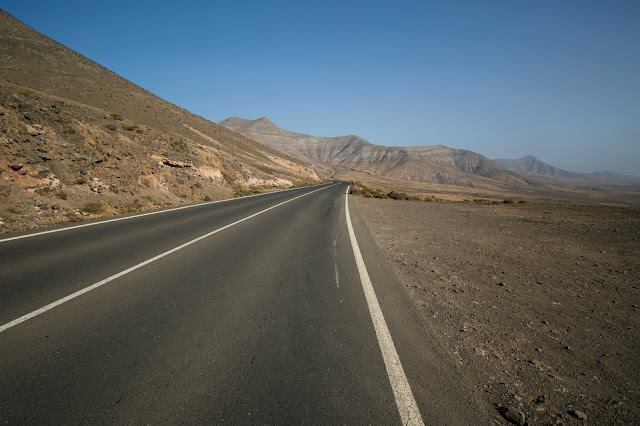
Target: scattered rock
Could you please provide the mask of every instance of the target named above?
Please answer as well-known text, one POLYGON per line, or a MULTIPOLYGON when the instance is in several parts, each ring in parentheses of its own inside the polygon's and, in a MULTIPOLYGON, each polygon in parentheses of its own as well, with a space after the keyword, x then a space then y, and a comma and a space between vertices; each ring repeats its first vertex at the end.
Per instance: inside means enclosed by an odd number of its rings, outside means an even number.
POLYGON ((8 166, 12 169, 12 170, 17 171, 21 170, 24 166, 24 164, 22 163, 13 163, 8 166))
POLYGON ((51 209, 57 211, 61 210, 61 206, 59 204, 55 204, 51 206, 51 209))
POLYGON ((102 194, 101 193, 105 192, 110 189, 108 185, 102 183, 99 178, 94 178, 88 183, 91 190, 91 191, 102 194))
POLYGON ((44 205, 44 204, 43 200, 37 199, 35 200, 34 200, 33 204, 35 207, 39 207, 43 205, 44 205))
POLYGON ((79 184, 84 184, 91 181, 91 178, 87 175, 82 175, 75 181, 79 184))
POLYGON ((46 166, 42 164, 38 164, 36 168, 31 174, 34 177, 41 178, 45 178, 49 175, 50 171, 49 167, 46 166))
POLYGON ((26 124, 27 133, 31 136, 37 136, 42 134, 43 132, 41 126, 37 125, 38 124, 31 126, 33 125, 26 124))
POLYGON ((166 159, 162 159, 162 164, 172 167, 177 168, 187 168, 192 167, 192 165, 188 163, 166 159))
POLYGON ((526 418, 524 413, 516 408, 511 406, 507 406, 509 407, 504 407, 500 408, 500 413, 505 419, 511 423, 516 425, 523 426, 526 424, 526 418))
POLYGON ((569 414, 576 418, 580 420, 585 421, 587 420, 587 415, 583 412, 579 410, 571 410, 570 409, 569 414))

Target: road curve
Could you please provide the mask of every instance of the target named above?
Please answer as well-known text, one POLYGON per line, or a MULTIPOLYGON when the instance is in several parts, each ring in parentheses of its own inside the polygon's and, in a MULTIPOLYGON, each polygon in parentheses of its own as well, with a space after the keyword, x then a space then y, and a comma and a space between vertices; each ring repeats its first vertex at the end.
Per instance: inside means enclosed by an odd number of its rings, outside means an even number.
POLYGON ((416 311, 361 220, 355 201, 345 196, 347 183, 337 183, 195 206, 12 240, 0 240, 0 349, 0 421, 8 423, 85 423, 373 424, 401 424, 403 417, 367 298, 348 229, 349 219, 385 322, 420 416, 408 421, 417 424, 489 424, 490 417, 416 311))

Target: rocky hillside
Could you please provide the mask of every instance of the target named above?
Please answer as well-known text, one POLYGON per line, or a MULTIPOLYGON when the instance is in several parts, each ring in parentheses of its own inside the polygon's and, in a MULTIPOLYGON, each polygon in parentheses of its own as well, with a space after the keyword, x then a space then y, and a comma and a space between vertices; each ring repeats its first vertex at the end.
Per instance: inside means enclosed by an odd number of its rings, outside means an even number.
POLYGON ((160 206, 222 198, 266 187, 281 187, 317 181, 317 177, 310 165, 204 119, 165 101, 30 28, 0 10, 0 219, 0 227, 4 232, 75 220, 100 213, 112 214, 160 206))
POLYGON ((480 180, 489 179, 516 185, 527 185, 527 181, 516 173, 505 169, 482 155, 461 149, 453 149, 442 145, 410 147, 390 147, 375 145, 357 136, 327 137, 317 137, 291 132, 280 128, 266 118, 251 120, 234 117, 220 122, 219 124, 314 165, 325 175, 332 176, 341 170, 353 170, 377 175, 414 181, 466 186, 474 186, 480 180))

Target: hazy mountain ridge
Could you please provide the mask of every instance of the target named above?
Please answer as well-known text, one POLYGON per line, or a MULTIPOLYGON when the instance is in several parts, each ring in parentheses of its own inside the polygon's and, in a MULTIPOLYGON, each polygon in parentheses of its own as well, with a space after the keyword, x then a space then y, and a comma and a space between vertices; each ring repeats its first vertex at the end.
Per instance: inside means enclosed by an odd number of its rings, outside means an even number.
POLYGON ((4 219, 4 230, 35 226, 35 220, 42 224, 64 222, 68 214, 76 214, 82 203, 92 202, 114 212, 228 197, 249 187, 289 185, 318 179, 310 165, 193 114, 165 101, 90 60, 41 34, 0 10, 0 199, 2 206, 0 218, 4 219))
POLYGON ((631 188, 636 187, 640 190, 640 177, 603 171, 592 173, 581 173, 564 170, 550 165, 540 160, 533 156, 529 155, 518 159, 494 159, 493 161, 505 168, 525 176, 541 179, 560 185, 567 184, 596 185, 605 185, 617 187, 627 187, 631 188))
POLYGON ((480 154, 465 150, 449 148, 442 145, 410 147, 389 147, 372 144, 359 136, 317 137, 293 132, 279 128, 265 117, 255 120, 249 120, 233 117, 222 121, 218 124, 234 130, 293 156, 309 162, 329 176, 340 170, 354 170, 413 181, 430 182, 467 186, 473 186, 478 178, 497 180, 510 183, 526 185, 527 181, 517 174, 502 167, 480 154))

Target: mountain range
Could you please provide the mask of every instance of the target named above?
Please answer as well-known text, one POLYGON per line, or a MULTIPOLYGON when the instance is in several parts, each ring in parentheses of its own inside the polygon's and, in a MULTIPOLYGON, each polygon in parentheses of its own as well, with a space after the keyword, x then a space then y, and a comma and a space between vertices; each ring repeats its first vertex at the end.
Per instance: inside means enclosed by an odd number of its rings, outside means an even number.
POLYGON ((526 184, 526 180, 516 173, 502 167, 480 154, 465 150, 450 148, 442 145, 407 147, 391 147, 375 145, 358 136, 318 137, 293 132, 282 129, 265 117, 255 120, 249 120, 233 117, 222 121, 219 124, 259 141, 271 147, 312 164, 326 176, 332 176, 342 170, 356 170, 406 180, 465 186, 472 186, 475 179, 484 178, 515 183, 526 184))
POLYGON ((636 197, 640 187, 640 178, 604 172, 589 174, 576 173, 553 167, 530 155, 516 160, 491 160, 481 154, 461 149, 450 148, 442 145, 403 147, 394 147, 375 145, 358 136, 320 137, 297 133, 280 128, 265 117, 254 120, 232 117, 218 123, 221 125, 313 165, 322 177, 333 178, 357 178, 390 187, 399 185, 399 181, 409 181, 408 188, 433 192, 435 183, 450 192, 451 187, 458 187, 457 192, 465 192, 459 188, 467 188, 468 195, 516 194, 546 198, 567 198, 588 199, 599 198, 605 193, 609 195, 617 191, 620 197, 636 197))
POLYGON ((640 177, 636 176, 602 171, 591 173, 590 174, 573 172, 554 167, 540 160, 533 156, 529 155, 518 159, 494 159, 493 161, 505 168, 513 171, 522 175, 536 177, 556 182, 580 180, 584 181, 599 182, 603 184, 618 182, 622 184, 625 182, 630 183, 640 183, 640 177))

